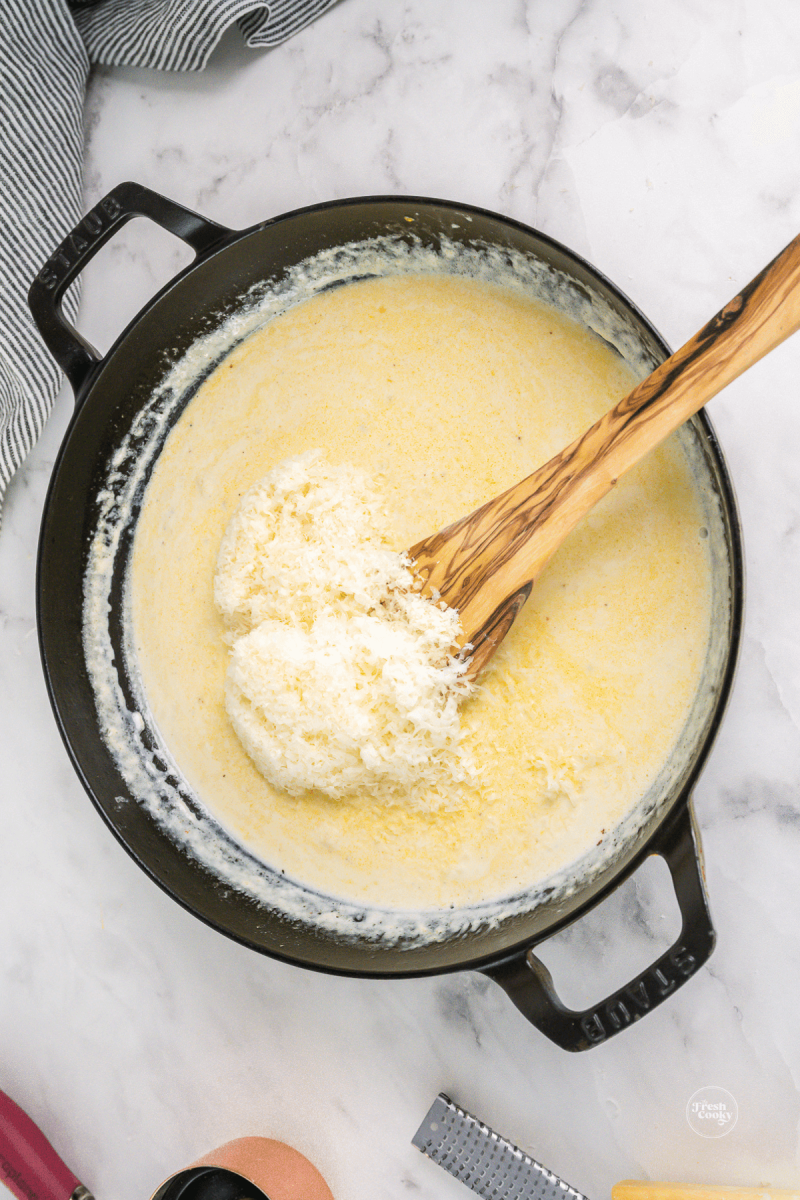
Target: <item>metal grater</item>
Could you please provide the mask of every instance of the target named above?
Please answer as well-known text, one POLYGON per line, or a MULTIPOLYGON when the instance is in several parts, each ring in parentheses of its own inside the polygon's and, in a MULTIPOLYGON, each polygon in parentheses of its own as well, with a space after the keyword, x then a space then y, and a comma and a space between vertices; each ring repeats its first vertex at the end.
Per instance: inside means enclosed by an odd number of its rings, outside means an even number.
POLYGON ((412 1143, 435 1162, 486 1200, 587 1200, 584 1196, 510 1142, 455 1104, 445 1094, 440 1093, 413 1138, 412 1143))

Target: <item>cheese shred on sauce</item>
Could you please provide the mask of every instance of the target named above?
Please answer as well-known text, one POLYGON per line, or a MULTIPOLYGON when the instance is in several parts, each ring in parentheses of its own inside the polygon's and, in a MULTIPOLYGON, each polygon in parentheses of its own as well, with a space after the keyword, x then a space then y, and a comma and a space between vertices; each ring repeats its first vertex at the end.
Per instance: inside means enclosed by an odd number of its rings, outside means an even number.
POLYGON ((380 498, 362 474, 347 465, 332 467, 314 450, 277 466, 244 495, 222 539, 214 582, 214 598, 224 622, 231 651, 226 681, 226 710, 243 747, 267 781, 293 796, 315 791, 336 800, 363 793, 384 804, 401 803, 430 810, 453 805, 459 790, 452 785, 477 782, 474 765, 461 743, 459 702, 474 689, 464 676, 466 664, 458 658, 459 614, 419 596, 409 558, 390 549, 386 543, 387 519, 380 498))
MULTIPOLYGON (((375 578, 353 564, 355 529, 364 520, 372 553, 404 548, 500 493, 568 444, 631 389, 645 365, 615 354, 617 317, 609 313, 592 334, 571 287, 553 308, 504 251, 475 278, 453 275, 442 258, 379 263, 370 248, 334 268, 346 286, 330 287, 330 259, 307 266, 290 303, 212 340, 198 344, 170 377, 176 398, 157 408, 152 446, 159 447, 137 522, 128 586, 131 681, 147 731, 131 732, 128 693, 119 687, 108 630, 108 605, 120 519, 110 515, 87 573, 87 659, 110 745, 131 790, 175 838, 225 881, 302 923, 349 936, 409 943, 454 936, 528 910, 544 895, 563 895, 614 860, 621 839, 633 837, 672 773, 673 749, 706 718, 704 672, 712 652, 709 634, 718 603, 712 568, 723 530, 716 500, 706 485, 705 452, 690 430, 671 439, 625 476, 561 546, 470 696, 452 676, 432 714, 409 696, 393 729, 412 762, 387 769, 384 712, 367 707, 363 728, 336 745, 326 731, 293 744, 309 773, 296 796, 265 778, 237 736, 225 705, 225 686, 254 730, 251 754, 261 753, 264 732, 256 689, 281 678, 270 646, 266 673, 237 645, 263 625, 283 641, 290 680, 320 669, 321 655, 308 646, 313 624, 345 610, 369 618, 381 607, 375 578), (342 475, 316 457, 303 460, 315 487, 284 477, 251 494, 247 510, 224 535, 245 492, 285 460, 307 455, 317 446, 342 475), (377 758, 381 799, 347 790, 346 771, 374 771, 377 758), (341 800, 317 789, 334 759, 345 768, 341 800), (387 508, 350 482, 356 471, 380 490, 387 508), (222 615, 212 587, 219 557, 222 615), (249 537, 261 542, 266 558, 249 553, 249 537), (417 781, 410 796, 401 778, 414 771, 417 781), (425 792, 417 762, 434 778, 425 792), (185 391, 203 377, 187 406, 185 391)), ((317 708, 341 665, 330 657, 325 684, 305 687, 315 702, 304 718, 328 728, 317 708)), ((404 650, 382 680, 416 680, 404 650)), ((139 474, 123 492, 123 514, 136 503, 139 474)), ((440 665, 447 670, 452 627, 442 636, 440 665)), ((358 710, 333 700, 338 723, 358 710)), ((330 644, 323 624, 317 626, 319 646, 330 644)), ((117 484, 109 489, 109 513, 117 504, 117 484)))

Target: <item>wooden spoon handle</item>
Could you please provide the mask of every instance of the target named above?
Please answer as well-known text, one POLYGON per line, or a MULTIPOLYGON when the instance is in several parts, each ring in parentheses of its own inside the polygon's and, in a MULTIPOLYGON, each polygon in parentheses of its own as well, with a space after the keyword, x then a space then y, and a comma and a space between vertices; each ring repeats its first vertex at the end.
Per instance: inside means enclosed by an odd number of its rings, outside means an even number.
POLYGON ((465 642, 473 645, 469 676, 474 679, 491 656, 530 592, 533 580, 573 527, 614 485, 621 474, 635 464, 735 378, 800 327, 800 234, 784 251, 680 349, 578 439, 527 478, 452 525, 417 544, 409 552, 428 594, 437 593, 460 613, 465 642))

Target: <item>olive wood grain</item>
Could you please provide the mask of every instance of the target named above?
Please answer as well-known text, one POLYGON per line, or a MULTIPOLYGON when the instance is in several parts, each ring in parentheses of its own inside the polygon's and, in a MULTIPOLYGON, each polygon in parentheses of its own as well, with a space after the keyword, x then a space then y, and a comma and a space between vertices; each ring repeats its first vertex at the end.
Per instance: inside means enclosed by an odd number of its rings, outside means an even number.
POLYGON ((618 479, 724 387, 800 327, 800 235, 674 355, 670 357, 579 438, 527 478, 448 527, 417 543, 409 551, 425 595, 440 597, 459 612, 463 630, 462 645, 471 646, 468 676, 473 680, 491 658, 530 593, 535 578, 578 521, 615 485, 618 479))

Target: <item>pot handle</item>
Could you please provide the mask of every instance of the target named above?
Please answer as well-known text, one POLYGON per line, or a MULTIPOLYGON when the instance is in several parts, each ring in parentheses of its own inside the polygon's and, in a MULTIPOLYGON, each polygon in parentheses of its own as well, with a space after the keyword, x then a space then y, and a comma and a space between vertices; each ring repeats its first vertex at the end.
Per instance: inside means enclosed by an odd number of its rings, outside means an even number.
POLYGON ((482 968, 483 972, 500 985, 524 1015, 556 1044, 569 1051, 585 1050, 604 1042, 659 1005, 699 969, 711 955, 715 941, 704 881, 700 842, 691 806, 690 802, 680 805, 650 844, 648 851, 663 856, 669 867, 682 918, 682 928, 678 939, 658 960, 629 983, 593 1007, 582 1011, 571 1010, 563 1004, 556 993, 550 972, 533 952, 538 943, 504 961, 482 968))
POLYGON ((62 301, 67 288, 110 237, 134 216, 147 217, 188 244, 199 258, 230 236, 232 231, 137 183, 125 181, 114 188, 90 210, 60 244, 37 275, 29 291, 28 303, 35 322, 48 348, 70 381, 78 402, 103 359, 66 319, 63 312, 62 301))

